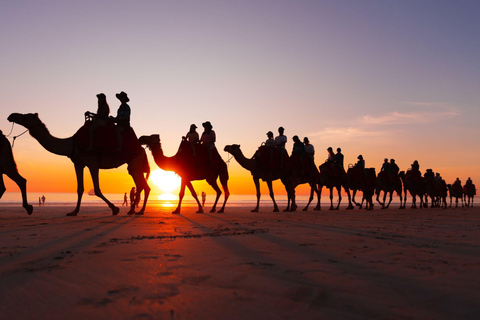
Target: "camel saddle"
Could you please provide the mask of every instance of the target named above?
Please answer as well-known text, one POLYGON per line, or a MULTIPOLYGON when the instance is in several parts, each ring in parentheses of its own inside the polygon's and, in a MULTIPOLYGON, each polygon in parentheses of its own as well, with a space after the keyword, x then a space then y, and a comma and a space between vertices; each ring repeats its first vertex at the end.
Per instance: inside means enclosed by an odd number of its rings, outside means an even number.
POLYGON ((351 180, 351 181, 355 181, 357 184, 361 184, 363 183, 365 179, 365 175, 364 170, 360 167, 356 166, 358 167, 353 167, 349 168, 347 172, 347 176, 349 176, 351 180))
POLYGON ((413 171, 409 169, 406 173, 405 178, 407 179, 411 179, 417 183, 419 184, 423 183, 421 175, 422 174, 418 171, 413 171))
MULTIPOLYGON (((98 127, 94 132, 93 148, 95 153, 106 155, 118 155, 118 142, 116 134, 116 124, 112 121, 107 121, 106 125, 98 127)), ((122 133, 122 146, 120 155, 125 156, 130 156, 133 154, 137 154, 144 151, 132 127, 122 133)), ((82 153, 89 153, 85 150, 89 147, 89 128, 92 124, 92 121, 85 121, 85 123, 75 134, 76 139, 82 153)))
POLYGON ((332 163, 328 161, 319 166, 320 173, 326 173, 327 176, 331 178, 341 178, 346 180, 346 174, 341 168, 337 166, 332 164, 332 163))
POLYGON ((287 153, 282 150, 272 147, 260 146, 257 150, 254 156, 257 162, 257 167, 260 169, 269 169, 273 170, 276 169, 280 169, 283 167, 290 167, 291 163, 287 153))
POLYGON ((211 156, 203 144, 197 144, 199 143, 193 145, 195 153, 195 155, 193 154, 192 145, 187 141, 181 141, 177 154, 178 159, 184 163, 188 166, 196 167, 209 166, 216 166, 222 162, 223 160, 218 152, 219 151, 215 148, 211 150, 211 156))

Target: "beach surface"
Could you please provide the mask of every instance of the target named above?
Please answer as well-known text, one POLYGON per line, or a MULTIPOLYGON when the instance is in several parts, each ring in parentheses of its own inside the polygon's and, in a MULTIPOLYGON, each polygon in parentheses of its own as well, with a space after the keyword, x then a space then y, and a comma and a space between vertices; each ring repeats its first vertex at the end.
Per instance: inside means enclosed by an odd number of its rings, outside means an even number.
POLYGON ((84 206, 77 217, 65 217, 74 206, 50 206, 36 207, 31 217, 19 206, 0 206, 0 313, 3 319, 477 319, 480 312, 480 208, 418 209, 356 210, 321 211, 272 213, 271 206, 263 206, 260 213, 251 213, 249 206, 227 206, 226 213, 196 214, 193 206, 184 207, 181 215, 172 215, 172 207, 148 206, 145 216, 127 216, 125 206, 118 216, 112 216, 107 206, 84 206))

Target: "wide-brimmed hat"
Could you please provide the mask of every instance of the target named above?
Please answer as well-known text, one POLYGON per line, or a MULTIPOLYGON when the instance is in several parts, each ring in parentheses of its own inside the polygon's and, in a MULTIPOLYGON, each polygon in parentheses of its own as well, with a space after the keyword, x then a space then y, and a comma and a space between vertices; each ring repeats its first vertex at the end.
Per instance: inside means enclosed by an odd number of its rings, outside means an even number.
POLYGON ((122 91, 122 92, 116 94, 117 99, 121 100, 122 101, 128 102, 130 101, 126 93, 122 91))
POLYGON ((202 126, 205 128, 210 127, 208 128, 213 128, 213 127, 209 121, 207 121, 203 123, 202 122, 202 126))

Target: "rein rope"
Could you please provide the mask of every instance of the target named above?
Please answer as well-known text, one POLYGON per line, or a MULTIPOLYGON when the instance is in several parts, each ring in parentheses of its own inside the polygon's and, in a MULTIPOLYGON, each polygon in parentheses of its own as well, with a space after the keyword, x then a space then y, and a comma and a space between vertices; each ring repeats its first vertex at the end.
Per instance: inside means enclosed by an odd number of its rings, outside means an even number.
MULTIPOLYGON (((30 130, 28 129, 25 130, 25 131, 18 135, 14 136, 13 135, 12 149, 13 149, 15 142, 16 138, 20 137, 21 136, 30 130)), ((5 137, 10 137, 13 131, 14 125, 16 123, 12 122, 12 126, 10 131, 8 135, 5 137)))

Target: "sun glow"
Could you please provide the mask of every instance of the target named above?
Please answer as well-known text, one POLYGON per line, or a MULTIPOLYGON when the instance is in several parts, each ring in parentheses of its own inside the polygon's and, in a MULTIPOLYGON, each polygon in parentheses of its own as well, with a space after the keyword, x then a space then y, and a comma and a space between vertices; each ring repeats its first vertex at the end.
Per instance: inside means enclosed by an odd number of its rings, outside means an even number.
POLYGON ((152 171, 149 178, 162 192, 170 194, 171 193, 180 186, 181 182, 181 178, 176 174, 170 171, 165 171, 161 169, 156 170, 152 171))

